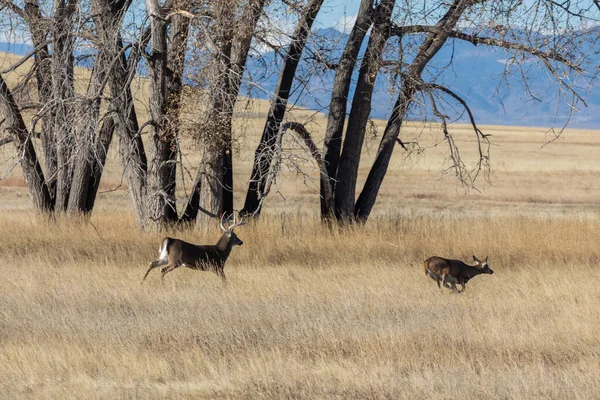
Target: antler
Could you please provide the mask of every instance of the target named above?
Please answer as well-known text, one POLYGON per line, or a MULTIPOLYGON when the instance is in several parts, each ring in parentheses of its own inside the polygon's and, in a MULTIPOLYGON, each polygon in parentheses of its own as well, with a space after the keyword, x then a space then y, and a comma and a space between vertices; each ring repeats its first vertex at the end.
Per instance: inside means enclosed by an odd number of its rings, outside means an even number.
POLYGON ((237 219, 235 213, 233 215, 234 218, 233 225, 232 225, 228 228, 230 231, 234 229, 235 227, 240 226, 246 224, 243 221, 243 217, 239 217, 241 218, 239 223, 238 224, 237 219))
POLYGON ((224 225, 226 213, 223 213, 221 217, 220 224, 221 229, 225 232, 226 232, 230 229, 228 227, 227 229, 224 225))
POLYGON ((226 215, 224 212, 221 218, 220 226, 223 231, 225 232, 232 231, 234 228, 245 224, 245 222, 243 222, 243 217, 238 224, 237 219, 235 211, 227 220, 228 223, 232 223, 231 222, 230 218, 233 217, 233 224, 226 227, 224 225, 226 215))

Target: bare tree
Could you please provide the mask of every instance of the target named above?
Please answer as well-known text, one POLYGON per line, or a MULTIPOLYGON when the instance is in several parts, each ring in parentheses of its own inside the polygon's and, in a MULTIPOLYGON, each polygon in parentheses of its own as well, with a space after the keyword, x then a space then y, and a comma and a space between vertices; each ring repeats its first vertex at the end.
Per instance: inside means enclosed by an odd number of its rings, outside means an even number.
POLYGON ((233 164, 232 121, 249 51, 256 26, 266 4, 266 0, 230 0, 210 3, 210 12, 214 20, 207 25, 201 25, 200 33, 208 46, 210 55, 207 65, 203 67, 204 75, 208 82, 207 105, 195 133, 197 141, 201 144, 202 160, 184 215, 184 219, 191 220, 196 218, 199 209, 205 210, 202 215, 213 216, 233 213, 233 164))
MULTIPOLYGON (((132 2, 126 1, 93 0, 85 4, 72 0, 54 2, 50 23, 44 20, 39 5, 32 0, 22 10, 12 3, 11 10, 26 21, 35 45, 34 50, 10 69, 15 69, 30 57, 36 56, 31 70, 45 72, 36 74, 39 104, 30 129, 26 128, 22 111, 12 98, 9 89, 5 88, 3 97, 16 127, 29 142, 34 137, 36 120, 43 120, 41 135, 46 165, 46 177, 40 169, 39 174, 41 182, 33 186, 48 192, 48 204, 35 206, 41 210, 78 214, 92 212, 109 145, 116 130, 120 138, 122 159, 132 194, 138 222, 141 226, 162 226, 165 222, 178 221, 172 198, 175 183, 172 126, 165 122, 169 98, 179 98, 181 91, 182 61, 174 75, 168 68, 168 56, 184 58, 187 34, 187 23, 181 23, 179 15, 166 15, 173 7, 171 0, 160 6, 155 2, 149 2, 150 26, 142 35, 138 42, 124 46, 122 36, 124 16, 132 2), (152 49, 148 57, 151 74, 149 81, 151 89, 151 120, 146 125, 151 127, 151 164, 147 161, 131 92, 130 85, 148 41, 152 41, 152 49), (95 48, 90 76, 85 95, 76 94, 74 76, 75 60, 79 57, 75 48, 76 38, 81 38, 86 46, 95 48), (167 53, 167 26, 174 20, 172 32, 171 53, 167 53), (106 102, 109 109, 106 114, 99 113, 109 87, 112 97, 106 102), (53 49, 49 57, 48 44, 53 49), (180 84, 172 84, 177 78, 180 84), (172 207, 164 206, 169 201, 172 207)), ((22 157, 22 164, 35 165, 37 157, 32 146, 22 157)), ((36 198, 47 199, 38 193, 32 193, 36 198)), ((17 147, 26 145, 27 141, 22 141, 17 147)))
POLYGON ((2 88, 3 111, 12 138, 4 143, 15 141, 37 208, 43 211, 67 212, 71 214, 90 213, 93 208, 109 146, 115 132, 119 140, 119 149, 125 176, 139 226, 152 229, 196 219, 201 208, 212 216, 233 211, 232 138, 232 117, 255 29, 267 0, 236 0, 217 2, 182 0, 146 0, 147 21, 141 26, 124 26, 131 23, 125 17, 132 2, 100 0, 55 0, 48 19, 36 0, 27 0, 23 9, 9 0, 2 0, 11 16, 25 22, 33 41, 34 50, 4 72, 13 71, 34 56, 34 62, 23 83, 34 75, 37 79, 37 100, 32 128, 28 128, 23 107, 15 100, 10 88, 4 84, 2 88), (204 157, 182 215, 177 211, 176 192, 176 174, 179 161, 180 117, 185 69, 191 65, 186 56, 189 47, 188 38, 193 25, 201 34, 193 45, 209 49, 211 60, 205 77, 209 84, 210 99, 201 119, 205 121, 195 134, 204 157), (148 74, 150 120, 139 121, 130 84, 143 61, 147 62, 148 74), (85 59, 93 62, 85 94, 76 93, 74 76, 76 61, 80 56, 77 42, 94 49, 85 59), (38 120, 42 120, 42 138, 46 172, 40 165, 31 141, 36 135, 35 125, 38 120), (145 144, 140 137, 148 131, 148 140, 145 144), (124 35, 135 40, 125 42, 124 35))
MULTIPOLYGON (((321 215, 328 218, 334 215, 333 197, 327 202, 324 193, 326 191, 333 192, 336 188, 336 177, 341 154, 343 130, 346 117, 346 106, 351 83, 351 79, 358 57, 361 46, 368 31, 373 23, 372 17, 374 4, 373 0, 362 0, 360 6, 356 21, 350 33, 335 75, 329 108, 328 119, 323 149, 327 172, 325 176, 321 175, 321 215)), ((358 82, 374 83, 374 79, 372 79, 363 72, 358 82)), ((391 18, 391 8, 387 5, 380 5, 380 9, 385 9, 386 18, 391 18)), ((370 106, 364 106, 368 118, 370 106)), ((361 88, 357 88, 356 93, 362 93, 361 88)), ((354 96, 359 103, 359 94, 354 96)), ((373 54, 374 50, 370 47, 369 53, 373 54)), ((376 36, 380 35, 379 30, 376 36)), ((371 56, 365 59, 372 59, 371 56)))
POLYGON ((365 54, 361 66, 353 100, 341 156, 334 162, 339 162, 338 170, 345 171, 341 174, 337 174, 337 182, 335 186, 335 214, 338 219, 352 217, 354 210, 356 183, 358 175, 358 171, 365 133, 371 108, 371 100, 377 75, 381 65, 382 54, 391 28, 391 18, 395 0, 383 0, 374 12, 373 27, 365 54))
POLYGON ((273 160, 273 154, 276 149, 277 135, 284 117, 297 68, 313 23, 323 3, 323 0, 309 0, 302 11, 283 62, 277 86, 260 142, 255 152, 255 158, 242 214, 259 215, 266 188, 266 178, 273 160))
MULTIPOLYGON (((471 185, 481 172, 489 171, 489 137, 480 130, 466 100, 450 88, 436 81, 439 73, 424 74, 436 54, 446 45, 459 41, 501 48, 512 54, 511 61, 518 66, 535 60, 558 82, 560 98, 570 106, 583 99, 567 78, 582 74, 586 56, 579 43, 594 37, 579 21, 593 18, 593 6, 582 7, 580 2, 556 2, 540 0, 531 5, 515 0, 498 1, 472 0, 458 0, 448 3, 427 2, 403 3, 395 8, 395 2, 383 0, 376 3, 363 1, 357 19, 337 68, 330 105, 323 155, 327 174, 321 173, 322 217, 328 219, 334 216, 339 221, 366 221, 375 203, 396 144, 408 149, 400 137, 402 124, 416 100, 424 101, 441 124, 442 139, 447 142, 451 169, 462 183, 471 185), (398 94, 367 179, 357 199, 355 197, 358 169, 370 111, 375 79, 382 68, 397 82, 398 94), (478 148, 479 158, 472 169, 467 167, 462 159, 448 123, 449 118, 443 106, 445 102, 452 102, 465 111, 472 125, 478 148), (356 58, 363 39, 361 32, 372 28, 367 49, 363 57, 345 135, 343 131, 347 95, 356 58), (398 38, 396 60, 385 59, 385 50, 390 38, 398 38), (325 195, 333 189, 333 199, 325 195)), ((259 199, 266 193, 258 183, 269 177, 271 158, 268 154, 277 154, 277 144, 272 135, 263 137, 256 153, 255 164, 245 208, 246 214, 260 211, 259 199)), ((523 83, 527 87, 526 73, 521 69, 523 83)))

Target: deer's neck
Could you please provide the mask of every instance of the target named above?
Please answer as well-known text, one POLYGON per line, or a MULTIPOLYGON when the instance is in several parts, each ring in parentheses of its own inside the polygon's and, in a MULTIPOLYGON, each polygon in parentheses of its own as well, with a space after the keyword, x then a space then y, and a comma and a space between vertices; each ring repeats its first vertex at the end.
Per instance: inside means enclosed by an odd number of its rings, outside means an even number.
POLYGON ((219 240, 215 246, 218 251, 223 254, 228 255, 231 251, 232 247, 230 238, 227 233, 224 233, 219 240))
POLYGON ((470 279, 471 278, 480 274, 484 273, 484 270, 476 267, 470 266, 469 267, 462 271, 461 275, 470 279))

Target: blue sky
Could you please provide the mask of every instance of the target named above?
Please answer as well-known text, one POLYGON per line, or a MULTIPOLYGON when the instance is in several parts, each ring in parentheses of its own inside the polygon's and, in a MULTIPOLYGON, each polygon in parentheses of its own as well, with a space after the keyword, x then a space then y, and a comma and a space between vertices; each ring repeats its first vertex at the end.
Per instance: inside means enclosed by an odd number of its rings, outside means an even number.
POLYGON ((360 4, 360 0, 325 0, 321 10, 318 15, 316 22, 320 27, 332 27, 342 31, 347 30, 352 28, 347 26, 349 22, 353 22, 358 12, 360 4))
MULTIPOLYGON (((342 31, 349 31, 359 10, 361 0, 325 0, 316 20, 316 28, 323 28, 332 27, 342 31)), ((593 5, 591 0, 570 0, 570 6, 575 10, 580 7, 591 8, 591 15, 595 15, 596 21, 591 24, 595 26, 600 18, 600 13, 593 5)), ((535 4, 538 0, 524 0, 522 8, 529 7, 535 4)), ((421 0, 425 3, 432 4, 432 0, 421 0)))

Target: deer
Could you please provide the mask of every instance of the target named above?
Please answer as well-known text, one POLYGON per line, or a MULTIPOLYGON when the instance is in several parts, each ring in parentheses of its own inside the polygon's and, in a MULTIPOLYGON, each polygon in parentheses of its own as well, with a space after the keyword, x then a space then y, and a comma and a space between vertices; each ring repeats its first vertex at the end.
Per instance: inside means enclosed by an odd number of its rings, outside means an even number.
POLYGON ((214 245, 197 245, 178 239, 167 237, 163 239, 159 248, 159 258, 151 263, 142 280, 142 283, 146 278, 152 269, 162 266, 164 266, 161 270, 163 282, 166 274, 181 266, 203 271, 212 271, 222 278, 223 283, 227 283, 226 277, 224 271, 224 265, 234 246, 239 245, 243 245, 243 241, 239 239, 233 229, 244 224, 242 220, 238 223, 234 214, 233 224, 225 227, 224 214, 219 225, 224 232, 218 242, 214 245))
POLYGON ((442 258, 443 257, 433 256, 424 261, 423 267, 425 274, 435 280, 441 291, 441 284, 445 287, 450 289, 454 292, 462 293, 465 289, 466 283, 475 276, 482 274, 493 274, 494 272, 489 266, 487 261, 488 257, 481 261, 473 255, 474 266, 468 265, 461 261, 442 258), (457 283, 463 287, 459 291, 456 286, 457 283))

